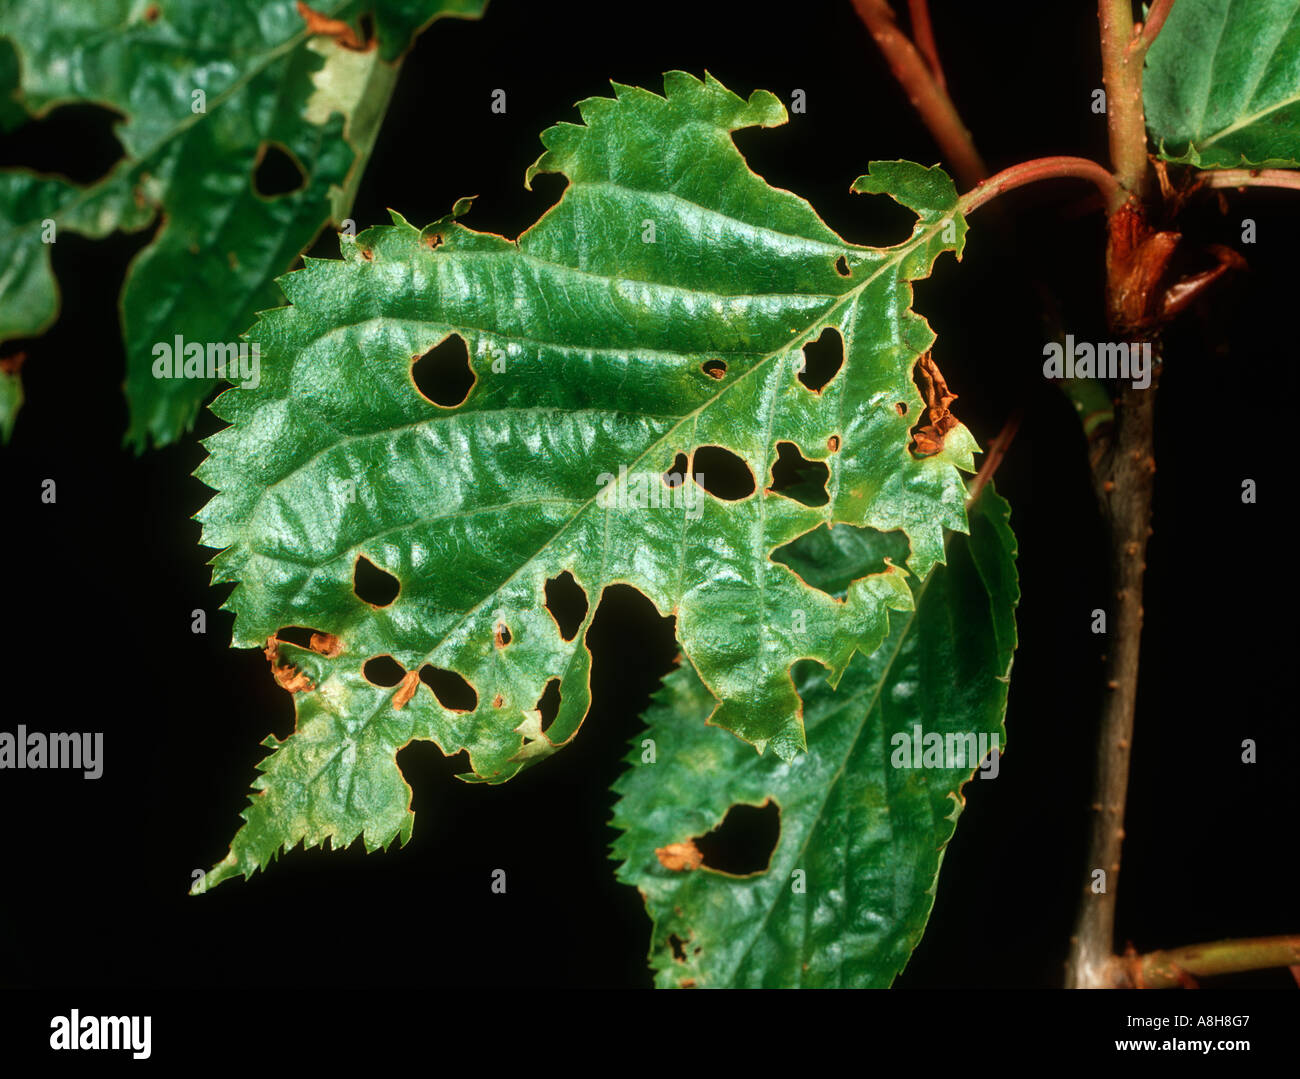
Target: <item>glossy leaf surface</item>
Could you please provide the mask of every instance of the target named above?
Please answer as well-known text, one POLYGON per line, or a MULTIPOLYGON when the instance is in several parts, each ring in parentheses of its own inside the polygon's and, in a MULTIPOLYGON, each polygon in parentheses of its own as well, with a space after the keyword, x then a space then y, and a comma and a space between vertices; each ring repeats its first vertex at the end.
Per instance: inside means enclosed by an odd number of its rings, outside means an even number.
POLYGON ((1296 0, 1178 0, 1148 53, 1144 78, 1144 103, 1148 128, 1164 158, 1205 168, 1256 166, 1294 167, 1300 163, 1300 2, 1296 0))
MULTIPOLYGON (((856 656, 835 691, 813 664, 802 668, 809 752, 792 762, 756 756, 727 733, 705 725, 710 700, 693 669, 685 664, 669 675, 647 713, 648 729, 628 757, 629 770, 615 783, 618 876, 641 891, 654 924, 650 956, 657 986, 881 987, 890 985, 919 941, 934 902, 937 874, 965 798, 960 793, 986 747, 1006 747, 1003 720, 1016 635, 1014 610, 1019 597, 1007 503, 987 487, 972 512, 970 536, 953 536, 947 565, 915 585, 916 609, 892 614, 890 638, 871 656, 856 656), (728 875, 681 853, 700 849, 734 806, 760 806, 772 801, 780 808, 780 833, 766 869, 744 876, 728 875), (946 739, 974 735, 973 752, 959 763, 956 754, 931 757, 930 734, 946 739)), ((832 586, 870 568, 889 552, 890 537, 840 530, 795 545, 791 555, 832 586)))
POLYGON ((250 335, 262 352, 261 386, 227 391, 213 407, 231 426, 205 442, 212 454, 197 475, 219 492, 201 514, 204 544, 220 548, 213 581, 234 582, 235 646, 260 646, 285 626, 311 627, 338 644, 333 654, 279 643, 272 650, 297 703, 297 731, 264 762, 243 830, 209 882, 264 865, 280 846, 364 840, 370 850, 410 834, 409 794, 393 756, 409 739, 434 739, 448 755, 467 749, 474 776, 499 783, 572 739, 588 710, 590 656, 583 639, 606 586, 628 582, 677 620, 678 639, 714 700, 706 719, 789 761, 805 747, 800 703, 790 671, 798 659, 815 658, 838 677, 856 650, 873 652, 887 633, 887 611, 913 602, 901 562, 853 581, 842 599, 810 585, 772 552, 834 521, 903 533, 907 570, 923 579, 944 555, 944 529, 965 530, 961 469, 972 469, 973 439, 955 419, 934 454, 915 456, 910 432, 925 408, 911 369, 934 335, 910 307, 912 285, 944 250, 960 250, 966 227, 945 174, 905 162, 876 163, 855 189, 887 192, 919 215, 910 239, 886 250, 845 244, 800 197, 770 187, 746 167, 731 132, 785 121, 784 107, 765 90, 743 100, 713 81, 670 72, 663 96, 630 87, 579 104, 583 124, 559 124, 542 135, 546 151, 530 172, 562 172, 570 182, 560 202, 515 243, 459 224, 470 203, 420 231, 403 221, 358 235, 340 261, 316 260, 280 281, 292 306, 265 314, 250 335), (821 465, 825 491, 817 505, 769 489, 781 453, 821 465), (812 389, 805 345, 840 338, 843 362, 812 389), (586 607, 567 630, 545 604, 560 580, 582 590, 586 607), (355 590, 358 572, 383 574, 395 593, 368 603, 355 590), (401 667, 387 685, 366 679, 366 662, 384 655, 401 667), (561 701, 547 730, 538 703, 553 682, 561 701))
POLYGON ((439 15, 477 15, 486 0, 319 0, 316 14, 291 0, 247 4, 231 0, 173 0, 157 4, 123 0, 68 3, 61 0, 0 0, 0 62, 0 84, 19 73, 17 100, 34 116, 69 102, 103 105, 123 117, 115 128, 124 156, 101 181, 85 186, 24 171, 0 172, 0 228, 7 236, 0 279, 0 339, 38 335, 58 314, 58 293, 50 265, 50 245, 65 230, 97 238, 163 221, 156 235, 130 266, 121 300, 132 445, 167 444, 188 429, 216 382, 205 363, 209 344, 235 343, 259 310, 279 302, 273 279, 288 268, 327 222, 343 223, 412 33, 439 15), (203 347, 205 364, 190 377, 156 378, 154 347, 179 338, 203 347), (365 12, 375 13, 377 41, 370 49, 344 32, 365 12), (270 184, 262 171, 268 154, 282 164, 283 179, 270 184))

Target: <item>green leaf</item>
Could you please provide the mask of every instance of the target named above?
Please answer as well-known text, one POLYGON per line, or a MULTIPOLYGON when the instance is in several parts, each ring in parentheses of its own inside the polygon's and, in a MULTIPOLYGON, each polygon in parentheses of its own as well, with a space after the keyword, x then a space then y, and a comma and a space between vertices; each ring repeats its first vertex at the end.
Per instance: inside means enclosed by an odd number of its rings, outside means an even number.
POLYGON ((21 171, 0 173, 0 233, 5 234, 6 264, 0 272, 0 339, 39 334, 54 320, 58 306, 46 224, 92 237, 144 228, 160 216, 163 224, 129 269, 121 298, 130 420, 127 441, 137 448, 171 442, 188 429, 216 381, 205 372, 182 378, 155 378, 155 345, 181 341, 202 346, 236 342, 258 311, 280 301, 273 279, 289 267, 328 222, 340 224, 350 207, 412 33, 439 15, 478 15, 486 0, 319 0, 319 13, 357 25, 363 11, 375 12, 379 47, 363 51, 346 48, 334 37, 311 34, 294 0, 244 4, 226 0, 98 0, 93 4, 70 4, 59 0, 0 0, 0 63, 0 94, 11 80, 14 54, 21 72, 17 98, 33 115, 76 101, 115 109, 125 119, 114 129, 125 154, 104 179, 85 187, 21 171), (287 153, 304 177, 297 190, 268 196, 256 190, 255 174, 265 152, 287 153))
POLYGON ((1178 0, 1148 53, 1144 81, 1144 107, 1149 130, 1164 159, 1205 168, 1248 167, 1295 167, 1300 164, 1300 0, 1178 0))
MULTIPOLYGON (((964 802, 960 787, 973 775, 975 759, 954 767, 910 768, 916 726, 926 735, 973 735, 1005 748, 1003 720, 1016 633, 1013 613, 1019 597, 1007 504, 987 487, 972 512, 970 536, 951 539, 948 564, 917 585, 915 611, 893 613, 889 639, 869 657, 856 656, 835 691, 811 663, 801 670, 810 751, 792 763, 756 756, 728 733, 704 725, 711 703, 694 670, 685 663, 668 677, 647 713, 649 728, 627 759, 630 767, 616 783, 614 857, 622 861, 617 877, 641 891, 654 924, 650 956, 657 986, 884 987, 892 982, 921 938, 934 901, 938 871, 964 802), (737 877, 703 866, 674 868, 673 854, 720 825, 733 805, 761 806, 772 800, 780 809, 780 836, 766 871, 737 877)), ((888 552, 886 539, 841 528, 820 537, 821 548, 801 551, 831 577, 851 578, 888 552)))
POLYGON ((205 442, 212 455, 196 474, 219 492, 202 512, 204 544, 219 548, 213 582, 239 582, 225 605, 235 612, 234 646, 260 645, 284 626, 306 626, 337 637, 344 651, 332 657, 284 644, 276 652, 315 688, 297 693, 297 732, 268 758, 230 855, 208 882, 264 865, 280 846, 364 839, 369 850, 410 835, 409 794, 393 756, 411 738, 435 740, 448 755, 467 749, 474 777, 500 783, 570 741, 588 711, 590 658, 583 637, 606 586, 628 582, 677 619, 677 637, 716 701, 709 721, 789 760, 805 746, 800 702, 790 674, 796 660, 813 657, 838 676, 856 650, 873 651, 887 633, 887 610, 912 604, 901 563, 854 581, 842 600, 810 586, 771 554, 806 532, 837 522, 907 533, 909 570, 922 579, 943 556, 944 528, 965 530, 963 469, 972 470, 973 439, 958 423, 931 457, 913 456, 909 431, 925 408, 911 369, 934 335, 910 307, 912 285, 944 250, 959 251, 965 232, 952 182, 941 172, 905 162, 876 163, 856 188, 887 191, 919 214, 910 239, 879 250, 843 242, 800 197, 772 188, 748 169, 731 132, 785 121, 785 109, 765 90, 743 100, 715 82, 675 72, 665 76, 665 96, 615 84, 616 97, 580 102, 583 125, 559 124, 542 135, 547 150, 528 173, 561 172, 570 180, 561 201, 515 243, 456 222, 470 202, 421 231, 402 221, 358 235, 341 261, 315 260, 280 282, 293 306, 265 314, 250 335, 263 354, 261 386, 225 392, 212 408, 232 425, 205 442), (475 381, 463 404, 436 405, 413 384, 413 362, 455 337, 475 381), (690 479, 673 488, 661 480, 684 454, 707 487, 714 467, 696 449, 718 445, 757 485, 748 498, 716 498, 690 479), (813 506, 767 489, 782 445, 823 468, 824 504, 813 506), (804 348, 830 328, 845 342, 843 367, 816 393, 804 383, 804 348), (565 636, 546 606, 548 582, 567 573, 586 592, 586 616, 565 636), (364 557, 401 587, 391 605, 376 609, 354 594, 354 568, 364 557), (465 712, 440 704, 433 668, 464 678, 477 696, 465 712), (387 654, 406 672, 400 689, 368 683, 362 664, 387 654), (544 732, 538 703, 553 679, 560 690, 559 712, 544 732))

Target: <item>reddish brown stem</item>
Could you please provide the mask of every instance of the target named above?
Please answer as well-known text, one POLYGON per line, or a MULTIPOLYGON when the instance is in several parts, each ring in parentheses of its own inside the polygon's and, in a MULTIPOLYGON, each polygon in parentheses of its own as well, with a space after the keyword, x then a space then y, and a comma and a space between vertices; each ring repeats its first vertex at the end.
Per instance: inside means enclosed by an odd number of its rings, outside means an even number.
POLYGON ((1223 169, 1203 171, 1200 176, 1207 186, 1215 188, 1274 187, 1300 190, 1300 170, 1272 169, 1223 169))
POLYGON ((1197 978, 1279 967, 1287 967, 1300 962, 1300 935, 1288 935, 1263 938, 1228 940, 1156 951, 1142 955, 1132 954, 1115 960, 1112 985, 1124 988, 1152 989, 1194 985, 1197 978))
POLYGON ((985 486, 996 472, 1017 432, 1023 416, 1022 410, 1018 409, 1008 419, 1002 429, 989 446, 979 472, 969 486, 966 504, 968 508, 974 504, 985 486))
POLYGON ((883 54, 893 73, 935 140, 962 188, 970 188, 987 175, 987 169, 948 94, 914 44, 897 26, 894 13, 887 0, 853 0, 855 9, 883 54))
POLYGON ((969 213, 1006 191, 1045 179, 1071 177, 1089 180, 1109 199, 1116 189, 1116 180, 1104 167, 1088 159, 1068 156, 1057 156, 1031 160, 1012 167, 976 184, 960 201, 960 212, 969 213))
POLYGON ((942 90, 947 91, 946 80, 939 57, 928 7, 928 0, 909 0, 909 16, 913 40, 918 50, 925 58, 935 81, 942 90))
POLYGON ((1141 30, 1141 49, 1145 52, 1157 37, 1175 3, 1175 0, 1153 0, 1148 12, 1146 21, 1141 30))

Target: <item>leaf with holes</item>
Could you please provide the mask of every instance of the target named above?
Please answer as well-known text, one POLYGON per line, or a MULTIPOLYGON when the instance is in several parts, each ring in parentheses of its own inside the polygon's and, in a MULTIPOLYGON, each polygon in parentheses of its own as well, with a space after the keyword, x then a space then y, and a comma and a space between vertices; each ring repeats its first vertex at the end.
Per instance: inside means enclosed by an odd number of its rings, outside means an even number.
POLYGON ((1205 168, 1300 165, 1300 3, 1295 0, 1178 0, 1148 53, 1144 78, 1144 106, 1149 131, 1166 159, 1205 168))
POLYGON ((448 755, 467 750, 474 777, 499 783, 571 740, 588 711, 590 656, 583 637, 606 586, 629 583, 677 621, 677 637, 715 702, 705 719, 788 761, 805 747, 801 705, 790 671, 798 659, 816 659, 837 679, 856 650, 871 653, 886 636, 889 610, 911 607, 908 572, 923 580, 944 554, 944 529, 965 530, 963 469, 971 470, 974 442, 933 386, 924 401, 911 372, 934 335, 910 307, 912 285, 944 250, 960 251, 965 232, 952 182, 940 171, 904 162, 875 163, 854 190, 888 193, 919 215, 910 239, 884 250, 845 243, 798 196, 772 188, 747 168, 731 132, 784 122, 784 108, 765 90, 744 101, 716 82, 670 72, 663 96, 623 86, 579 105, 584 124, 559 124, 542 135, 547 150, 528 173, 560 172, 570 181, 560 201, 515 243, 459 224, 470 201, 421 231, 403 221, 359 235, 340 261, 314 260, 280 282, 292 306, 265 314, 250 334, 263 354, 261 386, 227 391, 212 407, 232 425, 205 442, 212 454, 197 474, 219 492, 200 514, 218 582, 234 581, 235 646, 263 645, 297 698, 297 731, 266 760, 241 832, 208 883, 265 865, 281 846, 364 839, 370 850, 410 834, 409 794, 393 756, 410 739, 433 739, 448 755), (854 581, 836 598, 772 555, 803 534, 834 522, 903 532, 910 543, 899 561, 854 581), (387 604, 357 594, 359 566, 389 574, 395 594, 387 604), (334 655, 283 641, 281 626, 309 627, 339 643, 334 655), (365 664, 382 654, 401 667, 396 686, 366 679, 365 664))
MULTIPOLYGON (((934 901, 937 873, 964 801, 960 790, 988 751, 990 776, 1005 744, 1003 723, 1016 630, 1013 611, 1019 598, 1007 503, 987 487, 971 514, 971 534, 952 539, 948 564, 914 585, 916 609, 892 615, 890 636, 876 653, 855 657, 835 691, 814 664, 801 670, 810 751, 792 763, 754 755, 735 739, 703 723, 713 704, 695 670, 685 663, 668 677, 647 712, 648 728, 627 759, 630 767, 615 784, 618 877, 641 890, 654 924, 650 956, 657 986, 884 987, 891 983, 919 941, 934 901), (708 853, 710 840, 741 806, 779 809, 779 835, 762 865, 717 865, 708 853)), ((899 542, 899 536, 841 527, 799 540, 786 555, 835 590, 880 562, 899 542)))
MULTIPOLYGON (((17 62, 19 101, 36 117, 59 105, 83 101, 113 109, 125 119, 115 128, 125 155, 102 180, 87 187, 25 171, 0 172, 0 226, 7 234, 5 266, 0 276, 0 340, 39 335, 57 316, 58 294, 50 263, 50 245, 64 231, 100 238, 115 230, 140 230, 160 217, 163 224, 129 269, 121 298, 130 410, 129 443, 170 443, 191 426, 202 401, 212 389, 256 311, 280 300, 273 279, 288 268, 329 220, 340 225, 347 214, 413 32, 441 15, 477 16, 486 0, 320 0, 315 10, 292 0, 245 4, 224 0, 103 0, 81 5, 52 0, 0 0, 0 60, 0 77, 17 62), (357 34, 363 15, 373 15, 376 38, 364 43, 357 34)), ((258 377, 249 356, 231 381, 258 377)), ((12 424, 16 405, 0 415, 0 428, 12 424)))

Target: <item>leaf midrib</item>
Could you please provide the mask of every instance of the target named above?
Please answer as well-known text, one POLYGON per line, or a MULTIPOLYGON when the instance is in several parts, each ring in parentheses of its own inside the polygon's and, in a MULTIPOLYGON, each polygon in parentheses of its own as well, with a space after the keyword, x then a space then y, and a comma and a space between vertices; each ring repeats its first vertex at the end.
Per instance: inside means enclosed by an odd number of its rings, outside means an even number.
MULTIPOLYGON (((649 455, 662 447, 688 420, 694 422, 700 413, 722 399, 725 394, 779 357, 807 342, 815 331, 838 311, 851 302, 856 302, 861 293, 882 275, 899 263, 914 250, 940 232, 945 221, 956 217, 960 211, 955 207, 950 213, 941 216, 928 226, 923 226, 904 242, 883 251, 893 253, 860 283, 842 294, 837 302, 788 342, 758 358, 754 364, 730 383, 720 387, 715 394, 691 412, 686 414, 628 465, 629 472, 649 455)), ((431 661, 439 648, 477 612, 547 550, 577 522, 590 507, 599 492, 580 505, 568 520, 488 596, 466 611, 424 654, 421 665, 431 661)), ((378 705, 362 720, 357 729, 364 730, 388 704, 398 687, 394 687, 387 696, 380 696, 378 705)), ((605 507, 605 513, 608 520, 609 508, 605 507)), ((495 411, 509 412, 514 410, 500 409, 495 411)), ((588 618, 594 616, 594 611, 589 611, 588 618)))

